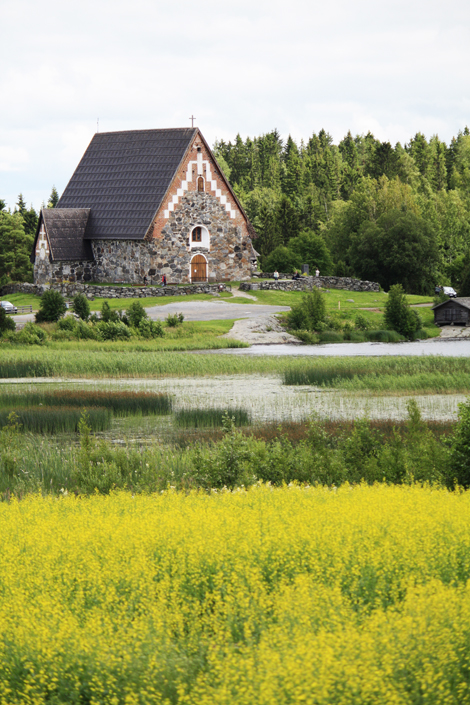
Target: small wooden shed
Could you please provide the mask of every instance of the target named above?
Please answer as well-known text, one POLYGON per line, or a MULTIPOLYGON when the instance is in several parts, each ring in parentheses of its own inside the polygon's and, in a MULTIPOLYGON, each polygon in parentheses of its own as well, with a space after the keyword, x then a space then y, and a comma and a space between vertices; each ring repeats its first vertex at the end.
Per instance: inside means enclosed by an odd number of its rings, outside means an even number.
POLYGON ((456 324, 457 325, 468 325, 470 322, 470 297, 452 298, 442 303, 438 304, 433 307, 434 315, 434 323, 439 326, 456 324))

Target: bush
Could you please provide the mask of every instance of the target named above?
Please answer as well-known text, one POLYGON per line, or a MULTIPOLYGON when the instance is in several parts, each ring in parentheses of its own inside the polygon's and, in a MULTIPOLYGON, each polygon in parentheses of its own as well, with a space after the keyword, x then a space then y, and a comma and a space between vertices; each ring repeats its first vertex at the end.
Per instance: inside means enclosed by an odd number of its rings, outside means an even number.
POLYGON ((141 321, 148 318, 148 315, 140 301, 136 300, 127 308, 126 312, 128 321, 131 326, 135 328, 139 328, 141 321))
POLYGON ((5 332, 10 331, 16 331, 16 324, 14 320, 9 316, 7 314, 4 308, 0 307, 0 336, 5 332))
POLYGON ((265 258, 263 260, 263 271, 270 272, 278 271, 286 273, 291 272, 301 267, 302 261, 301 257, 290 249, 284 246, 278 246, 265 258))
POLYGON ((288 325, 292 330, 301 329, 313 331, 318 331, 323 329, 326 316, 326 307, 324 297, 319 289, 314 289, 309 293, 304 295, 300 304, 294 305, 287 316, 288 325))
POLYGON ((153 321, 147 318, 143 318, 140 322, 138 326, 138 330, 139 334, 144 338, 149 339, 159 337, 164 337, 164 331, 162 325, 160 321, 153 321))
POLYGON ((84 294, 77 294, 73 299, 73 304, 72 308, 74 313, 82 320, 87 321, 90 316, 90 307, 89 302, 87 298, 84 294))
POLYGON ((396 284, 390 288, 385 307, 384 321, 387 329, 395 331, 401 335, 408 339, 412 339, 415 331, 422 327, 421 320, 418 314, 410 308, 403 288, 401 284, 396 284))
POLYGON ((112 322, 116 323, 120 321, 120 317, 117 311, 111 309, 108 302, 104 301, 101 308, 101 315, 100 320, 106 323, 112 322))
POLYGON ((101 320, 96 326, 99 336, 103 340, 126 340, 131 338, 131 330, 121 321, 116 322, 112 321, 106 322, 101 320))
POLYGON ((184 315, 183 313, 179 313, 177 314, 168 314, 166 321, 168 327, 176 327, 183 323, 184 319, 184 315))
POLYGON ((41 298, 40 307, 35 317, 36 323, 45 322, 57 322, 65 313, 67 309, 64 297, 58 292, 51 289, 44 292, 41 298))
POLYGON ((44 345, 47 339, 47 334, 42 328, 30 321, 26 324, 24 328, 15 335, 14 342, 27 345, 44 345))
POLYGON ((71 331, 71 332, 75 331, 76 327, 76 322, 75 318, 71 316, 67 316, 67 317, 60 319, 57 324, 58 329, 64 331, 71 331))
POLYGON ((370 329, 370 323, 366 318, 366 317, 359 313, 355 316, 355 320, 354 321, 356 329, 360 331, 366 331, 370 329))

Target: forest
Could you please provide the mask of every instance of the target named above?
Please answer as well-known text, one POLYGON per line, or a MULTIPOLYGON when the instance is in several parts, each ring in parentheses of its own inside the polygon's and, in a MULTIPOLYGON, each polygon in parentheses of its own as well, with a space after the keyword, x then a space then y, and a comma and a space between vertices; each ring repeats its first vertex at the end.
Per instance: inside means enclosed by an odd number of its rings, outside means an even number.
POLYGON ((380 142, 371 134, 354 136, 349 132, 337 146, 330 135, 323 130, 298 144, 291 136, 284 142, 276 130, 256 138, 243 140, 239 134, 233 142, 216 141, 213 151, 259 235, 254 246, 261 256, 262 271, 291 272, 305 262, 320 269, 321 274, 350 275, 379 282, 386 291, 392 284, 401 283, 408 293, 429 294, 436 283, 453 285, 463 292, 466 286, 468 253, 470 248, 470 132, 466 126, 448 145, 436 135, 428 139, 420 132, 405 145, 380 142))
MULTIPOLYGON (((454 286, 462 296, 470 294, 470 132, 467 127, 447 144, 434 135, 430 139, 419 132, 404 145, 381 142, 371 134, 353 136, 350 132, 336 145, 325 129, 298 144, 291 136, 284 141, 277 130, 244 141, 238 134, 233 142, 216 141, 213 152, 259 235, 253 245, 260 254, 259 266, 263 272, 293 272, 305 264, 325 275, 352 276, 379 282, 385 290, 400 282, 407 293, 429 294, 436 284, 454 286)), ((38 215, 20 193, 14 212, 8 211, 0 198, 0 281, 32 281, 32 267, 29 258, 38 215)), ((59 197, 54 186, 46 206, 55 207, 59 197)))

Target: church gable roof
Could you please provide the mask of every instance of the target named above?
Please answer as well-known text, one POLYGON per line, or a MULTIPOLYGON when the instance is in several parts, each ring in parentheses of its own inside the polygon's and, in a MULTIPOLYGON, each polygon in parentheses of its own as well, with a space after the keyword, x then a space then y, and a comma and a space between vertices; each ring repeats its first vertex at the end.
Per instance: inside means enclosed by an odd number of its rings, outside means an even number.
POLYGON ((177 128, 99 133, 94 136, 64 192, 55 210, 91 208, 85 234, 86 239, 143 239, 196 133, 198 128, 177 128))
MULTIPOLYGON (((89 217, 90 208, 55 208, 49 209, 42 209, 41 216, 44 223, 51 250, 52 260, 92 260, 93 256, 90 242, 83 239, 89 217)), ((41 222, 41 218, 38 227, 38 234, 41 222)))

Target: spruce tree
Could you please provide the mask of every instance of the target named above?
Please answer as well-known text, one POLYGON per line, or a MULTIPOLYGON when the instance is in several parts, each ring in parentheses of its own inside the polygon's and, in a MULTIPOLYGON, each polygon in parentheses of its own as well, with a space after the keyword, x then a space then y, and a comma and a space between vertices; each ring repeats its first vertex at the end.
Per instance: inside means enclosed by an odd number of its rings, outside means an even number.
POLYGON ((51 194, 48 200, 47 207, 50 208, 54 208, 56 207, 59 200, 59 195, 55 186, 55 184, 52 188, 51 194))

